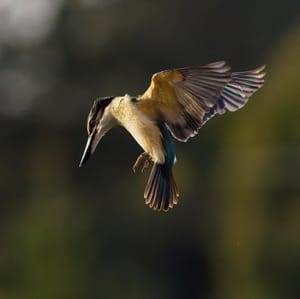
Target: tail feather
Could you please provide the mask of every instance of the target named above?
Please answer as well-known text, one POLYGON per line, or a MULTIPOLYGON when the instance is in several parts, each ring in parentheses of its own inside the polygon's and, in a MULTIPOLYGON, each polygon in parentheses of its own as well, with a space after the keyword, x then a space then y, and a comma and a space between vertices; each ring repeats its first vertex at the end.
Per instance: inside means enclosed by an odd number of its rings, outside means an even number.
POLYGON ((178 203, 178 198, 179 194, 178 189, 173 176, 172 172, 168 171, 165 171, 164 165, 154 163, 144 194, 145 202, 151 208, 158 211, 167 211, 171 208, 178 203))
POLYGON ((157 185, 153 187, 157 190, 156 191, 153 197, 152 201, 152 205, 149 206, 154 209, 159 210, 161 209, 162 200, 163 198, 163 194, 166 192, 164 191, 165 185, 166 185, 162 176, 162 172, 160 172, 158 171, 159 174, 157 178, 157 185))
POLYGON ((152 178, 152 182, 150 184, 150 178, 147 184, 147 186, 144 193, 145 203, 149 206, 152 201, 153 196, 154 198, 155 187, 154 189, 155 185, 153 182, 153 181, 157 181, 157 177, 159 174, 159 172, 154 172, 154 168, 153 166, 150 176, 152 178))
POLYGON ((156 171, 155 176, 153 181, 153 185, 152 187, 153 191, 151 195, 152 195, 149 207, 155 209, 159 209, 159 207, 161 204, 161 200, 163 192, 164 184, 163 184, 164 182, 162 177, 162 173, 158 171, 156 171))

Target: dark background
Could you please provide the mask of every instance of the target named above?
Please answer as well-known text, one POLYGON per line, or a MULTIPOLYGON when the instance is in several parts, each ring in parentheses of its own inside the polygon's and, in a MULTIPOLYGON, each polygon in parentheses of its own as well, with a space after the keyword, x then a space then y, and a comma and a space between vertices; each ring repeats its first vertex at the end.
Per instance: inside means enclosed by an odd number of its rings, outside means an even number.
POLYGON ((263 0, 248 1, 102 0, 0 0, 0 158, 0 299, 115 298, 154 298, 259 299, 274 298, 291 299, 300 297, 300 180, 300 0, 283 1, 263 0), (148 174, 133 174, 131 167, 141 150, 130 135, 120 128, 115 129, 102 140, 93 158, 80 170, 78 165, 86 140, 86 117, 93 101, 98 96, 140 94, 146 89, 154 72, 168 68, 198 65, 224 59, 236 70, 244 70, 267 64, 267 82, 242 111, 212 118, 188 144, 176 143, 178 161, 174 171, 181 193, 179 205, 167 213, 156 213, 143 204, 143 193, 148 174))

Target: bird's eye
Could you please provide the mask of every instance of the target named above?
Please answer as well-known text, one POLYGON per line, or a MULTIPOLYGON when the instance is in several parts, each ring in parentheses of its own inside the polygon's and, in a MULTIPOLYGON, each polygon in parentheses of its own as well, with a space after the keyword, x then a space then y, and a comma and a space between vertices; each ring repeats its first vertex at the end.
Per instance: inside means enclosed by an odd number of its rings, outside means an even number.
POLYGON ((90 122, 90 127, 93 128, 95 127, 95 120, 92 119, 90 122))
POLYGON ((90 130, 88 130, 90 134, 96 125, 96 123, 95 119, 91 119, 89 123, 89 128, 88 129, 90 130))

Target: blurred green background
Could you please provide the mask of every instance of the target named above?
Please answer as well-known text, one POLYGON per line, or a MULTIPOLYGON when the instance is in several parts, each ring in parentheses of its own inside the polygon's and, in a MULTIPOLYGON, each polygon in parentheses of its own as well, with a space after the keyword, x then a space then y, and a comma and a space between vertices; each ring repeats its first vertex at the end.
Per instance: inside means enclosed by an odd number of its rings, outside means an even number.
POLYGON ((233 299, 300 298, 300 75, 300 0, 283 1, 261 0, 246 1, 104 0, 0 0, 0 157, 0 299, 121 298, 178 298, 233 299), (149 84, 152 73, 168 68, 202 64, 224 59, 236 70, 245 70, 267 63, 267 82, 242 111, 211 119, 189 143, 176 143, 178 161, 174 171, 181 193, 180 204, 168 213, 156 213, 143 204, 143 193, 148 174, 133 174, 131 167, 141 150, 124 129, 116 128, 102 140, 94 157, 80 170, 78 165, 86 140, 86 118, 93 100, 99 96, 131 94, 141 94, 149 84))

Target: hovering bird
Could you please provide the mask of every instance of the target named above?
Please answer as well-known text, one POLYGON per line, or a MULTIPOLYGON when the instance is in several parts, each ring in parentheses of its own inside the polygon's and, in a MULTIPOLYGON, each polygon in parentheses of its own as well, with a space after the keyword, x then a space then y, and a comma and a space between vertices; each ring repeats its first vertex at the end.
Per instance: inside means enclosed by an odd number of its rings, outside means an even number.
POLYGON ((129 132, 144 151, 137 159, 133 167, 134 173, 140 163, 144 162, 142 171, 148 167, 151 161, 153 165, 144 194, 145 202, 151 208, 158 211, 167 211, 178 203, 179 192, 172 173, 172 169, 176 160, 173 139, 183 142, 196 135, 199 129, 211 118, 217 114, 222 114, 227 111, 233 112, 243 107, 247 102, 250 96, 258 90, 264 83, 265 65, 250 71, 238 72, 231 72, 231 68, 223 61, 203 65, 162 71, 154 74, 149 87, 142 95, 134 97, 128 95, 122 96, 97 98, 94 102, 88 116, 87 123, 88 140, 79 166, 83 165, 94 152, 101 138, 114 126, 121 125, 129 132))

